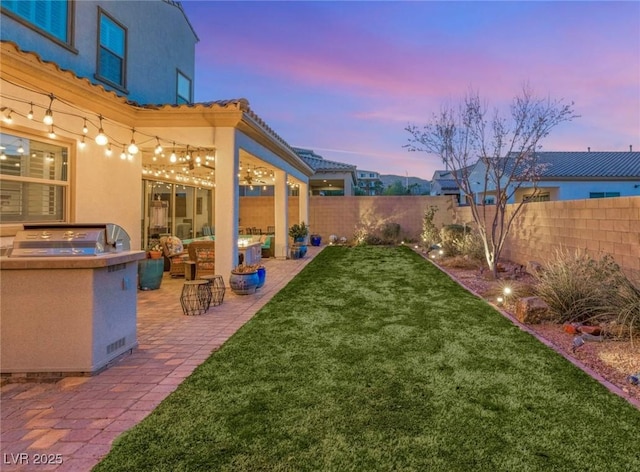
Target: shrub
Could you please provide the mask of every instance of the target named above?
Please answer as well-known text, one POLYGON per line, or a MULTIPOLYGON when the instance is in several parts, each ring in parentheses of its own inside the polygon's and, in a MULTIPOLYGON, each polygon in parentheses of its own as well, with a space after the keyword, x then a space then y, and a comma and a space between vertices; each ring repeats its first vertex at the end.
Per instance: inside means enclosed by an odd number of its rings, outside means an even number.
POLYGON ((385 242, 393 244, 394 243, 398 243, 400 240, 400 236, 401 228, 400 224, 396 223, 385 223, 382 228, 381 232, 382 238, 385 242))
POLYGON ((433 221, 435 214, 438 210, 438 207, 431 205, 425 212, 423 218, 422 231, 421 235, 421 240, 424 248, 427 249, 440 242, 440 231, 435 225, 433 221))
POLYGON ((535 275, 538 280, 537 293, 548 305, 550 313, 557 322, 595 322, 616 316, 616 306, 620 302, 619 289, 625 278, 620 269, 611 256, 605 255, 601 260, 595 260, 583 252, 576 252, 572 254, 566 251, 560 250, 555 252, 554 259, 541 272, 535 275))

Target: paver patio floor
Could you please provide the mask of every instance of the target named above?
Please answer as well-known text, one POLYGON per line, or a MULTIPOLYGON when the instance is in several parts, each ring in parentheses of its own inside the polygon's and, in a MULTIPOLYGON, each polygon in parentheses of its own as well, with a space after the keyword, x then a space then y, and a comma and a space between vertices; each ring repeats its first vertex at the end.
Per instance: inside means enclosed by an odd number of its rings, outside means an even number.
POLYGON ((246 322, 304 267, 321 249, 310 245, 307 257, 295 260, 263 260, 267 273, 266 285, 253 295, 237 296, 227 288, 222 305, 210 308, 206 314, 199 316, 184 316, 179 299, 184 279, 171 279, 166 272, 160 290, 138 291, 138 348, 98 375, 90 377, 68 377, 55 383, 8 383, 0 389, 1 430, 0 469, 4 471, 88 471, 107 453, 116 437, 142 420, 192 372, 246 322), (43 459, 59 463, 42 464, 43 459))

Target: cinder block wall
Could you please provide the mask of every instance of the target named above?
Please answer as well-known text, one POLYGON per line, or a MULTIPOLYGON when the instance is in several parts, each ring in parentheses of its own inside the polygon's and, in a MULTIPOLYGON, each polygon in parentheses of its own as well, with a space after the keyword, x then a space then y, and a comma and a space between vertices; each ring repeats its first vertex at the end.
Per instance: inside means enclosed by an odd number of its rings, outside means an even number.
POLYGON ((427 196, 373 196, 333 197, 311 196, 310 201, 310 224, 312 233, 321 235, 326 242, 331 234, 352 240, 356 228, 362 225, 381 228, 385 223, 395 223, 400 224, 402 235, 410 240, 419 240, 425 211, 432 205, 438 208, 433 220, 439 226, 450 222, 454 217, 454 202, 452 197, 444 196, 437 197, 427 196))
MULTIPOLYGON (((570 251, 585 250, 594 258, 599 258, 605 254, 610 254, 629 276, 640 277, 640 197, 619 197, 611 198, 529 203, 522 208, 521 212, 517 215, 501 258, 524 264, 530 261, 537 261, 543 264, 553 258, 555 249, 565 248, 570 251)), ((457 207, 456 212, 458 221, 471 221, 471 213, 469 207, 457 207)), ((513 211, 514 206, 510 205, 507 211, 513 211)))

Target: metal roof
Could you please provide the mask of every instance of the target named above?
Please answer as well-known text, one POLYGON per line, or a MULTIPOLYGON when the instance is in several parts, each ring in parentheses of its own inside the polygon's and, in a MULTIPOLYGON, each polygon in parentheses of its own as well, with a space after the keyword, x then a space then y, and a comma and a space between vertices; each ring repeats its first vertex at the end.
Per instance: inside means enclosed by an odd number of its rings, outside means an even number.
POLYGON ((548 165, 540 176, 545 179, 559 178, 640 178, 640 152, 536 152, 540 163, 548 165))

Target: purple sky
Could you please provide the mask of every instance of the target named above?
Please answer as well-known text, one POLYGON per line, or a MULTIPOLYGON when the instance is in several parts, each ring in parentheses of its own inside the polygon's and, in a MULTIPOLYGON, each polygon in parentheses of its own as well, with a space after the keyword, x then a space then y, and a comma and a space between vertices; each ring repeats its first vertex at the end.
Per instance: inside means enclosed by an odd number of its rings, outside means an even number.
POLYGON ((457 104, 471 87, 492 107, 506 106, 527 81, 538 95, 575 102, 575 111, 582 117, 559 126, 542 144, 545 151, 612 151, 640 150, 640 2, 247 2, 187 1, 182 4, 200 39, 196 47, 195 101, 204 101, 245 97, 258 115, 292 146, 311 148, 327 159, 354 164, 360 169, 431 179, 434 170, 444 168, 436 156, 406 152, 407 123, 422 125, 444 104, 457 104))

